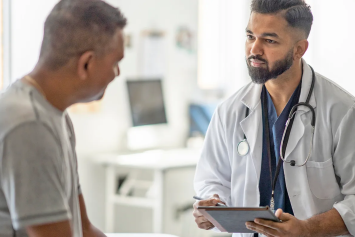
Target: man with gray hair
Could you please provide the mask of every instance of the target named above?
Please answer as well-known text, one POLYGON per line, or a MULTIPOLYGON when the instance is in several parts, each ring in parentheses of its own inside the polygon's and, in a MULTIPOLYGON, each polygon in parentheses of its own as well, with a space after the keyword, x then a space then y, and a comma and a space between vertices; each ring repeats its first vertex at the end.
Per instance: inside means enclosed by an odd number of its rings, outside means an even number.
POLYGON ((126 24, 126 19, 119 10, 100 0, 62 0, 53 9, 46 20, 44 28, 44 36, 39 59, 33 71, 10 86, 0 97, 0 237, 101 237, 106 236, 91 224, 87 215, 78 177, 75 147, 75 137, 71 121, 66 110, 70 106, 79 102, 88 102, 101 99, 108 85, 119 73, 119 61, 124 57, 123 30, 126 24))

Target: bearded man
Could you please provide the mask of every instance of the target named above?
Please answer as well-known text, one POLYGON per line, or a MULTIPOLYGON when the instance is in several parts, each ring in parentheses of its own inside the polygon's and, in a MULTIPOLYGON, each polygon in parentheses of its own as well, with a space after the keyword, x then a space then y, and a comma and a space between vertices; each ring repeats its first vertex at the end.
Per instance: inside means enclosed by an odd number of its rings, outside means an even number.
POLYGON ((220 201, 232 207, 248 207, 269 206, 276 211, 276 216, 283 221, 280 223, 259 219, 246 223, 246 227, 256 233, 252 234, 235 233, 233 237, 241 236, 246 237, 262 235, 269 236, 326 236, 355 235, 355 152, 352 144, 355 138, 355 98, 331 81, 318 73, 302 58, 309 45, 307 40, 312 26, 313 16, 309 6, 302 0, 253 0, 251 6, 251 14, 246 30, 246 60, 252 82, 241 89, 219 106, 214 115, 207 133, 201 158, 197 167, 195 179, 195 192, 207 200, 197 201, 194 205, 195 220, 199 228, 211 229, 215 226, 197 210, 198 206, 214 206, 220 201))

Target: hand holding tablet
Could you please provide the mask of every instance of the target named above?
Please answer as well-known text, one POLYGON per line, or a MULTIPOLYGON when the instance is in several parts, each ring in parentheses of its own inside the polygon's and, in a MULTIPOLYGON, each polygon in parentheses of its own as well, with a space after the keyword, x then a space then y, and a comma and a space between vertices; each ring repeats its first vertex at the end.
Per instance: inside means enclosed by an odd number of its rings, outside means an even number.
POLYGON ((220 201, 219 196, 215 194, 212 198, 208 199, 204 199, 195 195, 193 198, 201 201, 195 203, 194 208, 194 215, 196 219, 196 222, 201 229, 212 229, 215 225, 221 232, 238 233, 255 233, 245 227, 246 222, 254 222, 255 219, 262 219, 271 220, 277 222, 281 222, 269 208, 270 207, 228 207, 220 201))
POLYGON ((194 207, 193 216, 195 217, 195 221, 199 228, 201 229, 208 230, 213 228, 214 226, 199 210, 198 208, 201 206, 212 206, 210 207, 217 206, 219 202, 220 204, 218 205, 223 205, 222 202, 217 194, 214 194, 211 198, 207 199, 200 200, 203 198, 197 197, 196 196, 193 198, 198 200, 198 201, 195 202, 193 206, 194 207))
POLYGON ((246 222, 252 222, 256 219, 262 219, 271 220, 277 222, 281 222, 269 208, 270 207, 239 207, 205 206, 200 206, 196 209, 198 209, 200 213, 222 232, 237 233, 256 233, 246 228, 246 222))

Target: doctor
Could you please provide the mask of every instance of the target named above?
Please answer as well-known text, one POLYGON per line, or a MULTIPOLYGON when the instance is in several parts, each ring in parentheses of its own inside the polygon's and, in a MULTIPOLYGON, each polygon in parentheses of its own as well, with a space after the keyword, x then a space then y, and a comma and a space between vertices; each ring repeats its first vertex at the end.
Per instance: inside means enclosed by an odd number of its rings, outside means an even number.
MULTIPOLYGON (((220 200, 229 206, 246 207, 273 205, 277 216, 284 222, 278 223, 258 219, 246 224, 249 229, 267 236, 328 236, 355 235, 355 148, 353 144, 355 137, 355 101, 353 97, 330 80, 315 72, 302 58, 308 47, 308 37, 312 26, 313 18, 310 8, 303 0, 252 0, 251 13, 246 32, 246 60, 252 82, 244 87, 219 106, 214 115, 210 124, 201 158, 197 167, 194 184, 197 195, 210 199, 203 201, 197 201, 194 205, 194 217, 199 228, 210 229, 214 227, 197 209, 198 206, 213 206, 220 200), (291 118, 286 131, 285 124, 291 118)), ((233 236, 251 237, 259 234, 234 234, 233 236)))

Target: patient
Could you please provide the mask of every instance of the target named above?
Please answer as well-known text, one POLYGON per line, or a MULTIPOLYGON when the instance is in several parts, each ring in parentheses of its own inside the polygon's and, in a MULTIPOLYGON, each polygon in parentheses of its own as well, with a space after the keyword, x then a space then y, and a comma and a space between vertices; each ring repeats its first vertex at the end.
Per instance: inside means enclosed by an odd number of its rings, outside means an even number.
POLYGON ((118 63, 124 57, 123 30, 126 24, 126 20, 119 10, 100 0, 62 0, 54 8, 46 20, 44 28, 44 36, 39 59, 33 71, 10 86, 0 97, 0 237, 101 237, 105 235, 93 226, 88 219, 78 177, 75 147, 75 137, 71 121, 65 109, 78 102, 88 102, 101 99, 107 86, 120 73, 118 63))

